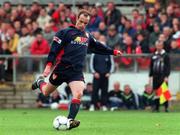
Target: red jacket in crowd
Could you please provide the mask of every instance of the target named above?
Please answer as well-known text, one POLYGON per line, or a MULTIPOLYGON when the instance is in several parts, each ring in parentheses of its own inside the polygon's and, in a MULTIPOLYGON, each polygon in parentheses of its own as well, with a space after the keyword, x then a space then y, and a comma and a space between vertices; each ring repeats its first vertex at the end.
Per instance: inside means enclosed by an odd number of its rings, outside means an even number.
POLYGON ((44 38, 41 42, 39 42, 36 40, 35 39, 31 46, 30 50, 32 55, 37 55, 38 54, 43 55, 44 54, 48 54, 50 50, 50 47, 48 43, 44 38))

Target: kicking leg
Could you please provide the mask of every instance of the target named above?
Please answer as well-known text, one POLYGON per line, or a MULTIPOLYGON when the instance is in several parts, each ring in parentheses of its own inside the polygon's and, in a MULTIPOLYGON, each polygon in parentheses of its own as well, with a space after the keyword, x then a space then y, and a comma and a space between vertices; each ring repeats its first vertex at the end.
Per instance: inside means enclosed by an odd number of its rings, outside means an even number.
POLYGON ((55 90, 56 90, 57 86, 52 85, 49 81, 47 84, 44 80, 44 78, 45 77, 41 76, 32 84, 32 90, 34 90, 38 88, 39 88, 41 92, 42 92, 44 96, 47 96, 55 90))

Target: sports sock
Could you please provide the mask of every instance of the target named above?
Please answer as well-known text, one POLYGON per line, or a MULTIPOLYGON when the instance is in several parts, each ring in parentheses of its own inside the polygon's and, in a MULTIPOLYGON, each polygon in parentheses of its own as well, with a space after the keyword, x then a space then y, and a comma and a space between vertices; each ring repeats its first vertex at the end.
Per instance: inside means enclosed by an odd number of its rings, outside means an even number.
POLYGON ((38 79, 37 84, 41 92, 43 93, 42 88, 45 84, 46 86, 46 82, 43 80, 39 80, 38 79))
POLYGON ((78 99, 72 99, 69 111, 68 119, 75 119, 76 116, 78 112, 80 107, 80 102, 82 102, 78 99))

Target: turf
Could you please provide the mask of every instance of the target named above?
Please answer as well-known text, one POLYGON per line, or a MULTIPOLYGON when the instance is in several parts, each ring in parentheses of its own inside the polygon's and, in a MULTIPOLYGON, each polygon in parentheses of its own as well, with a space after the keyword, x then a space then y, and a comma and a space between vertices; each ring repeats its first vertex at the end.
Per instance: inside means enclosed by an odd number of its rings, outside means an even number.
POLYGON ((104 112, 98 111, 94 112, 82 111, 79 114, 77 118, 81 120, 81 124, 78 128, 68 131, 58 131, 52 128, 52 120, 58 115, 67 115, 67 111, 54 110, 44 109, 17 109, 11 110, 0 110, 0 135, 180 135, 180 114, 176 112, 166 113, 156 113, 137 111, 126 111, 104 112))

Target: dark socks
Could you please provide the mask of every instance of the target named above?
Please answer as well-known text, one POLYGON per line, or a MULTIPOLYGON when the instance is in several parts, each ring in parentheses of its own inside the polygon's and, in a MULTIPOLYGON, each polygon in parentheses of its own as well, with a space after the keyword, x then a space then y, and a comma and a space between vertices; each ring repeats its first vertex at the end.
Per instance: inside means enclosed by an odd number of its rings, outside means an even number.
POLYGON ((68 119, 75 119, 76 116, 79 110, 80 106, 80 100, 78 99, 72 99, 69 111, 68 119))

